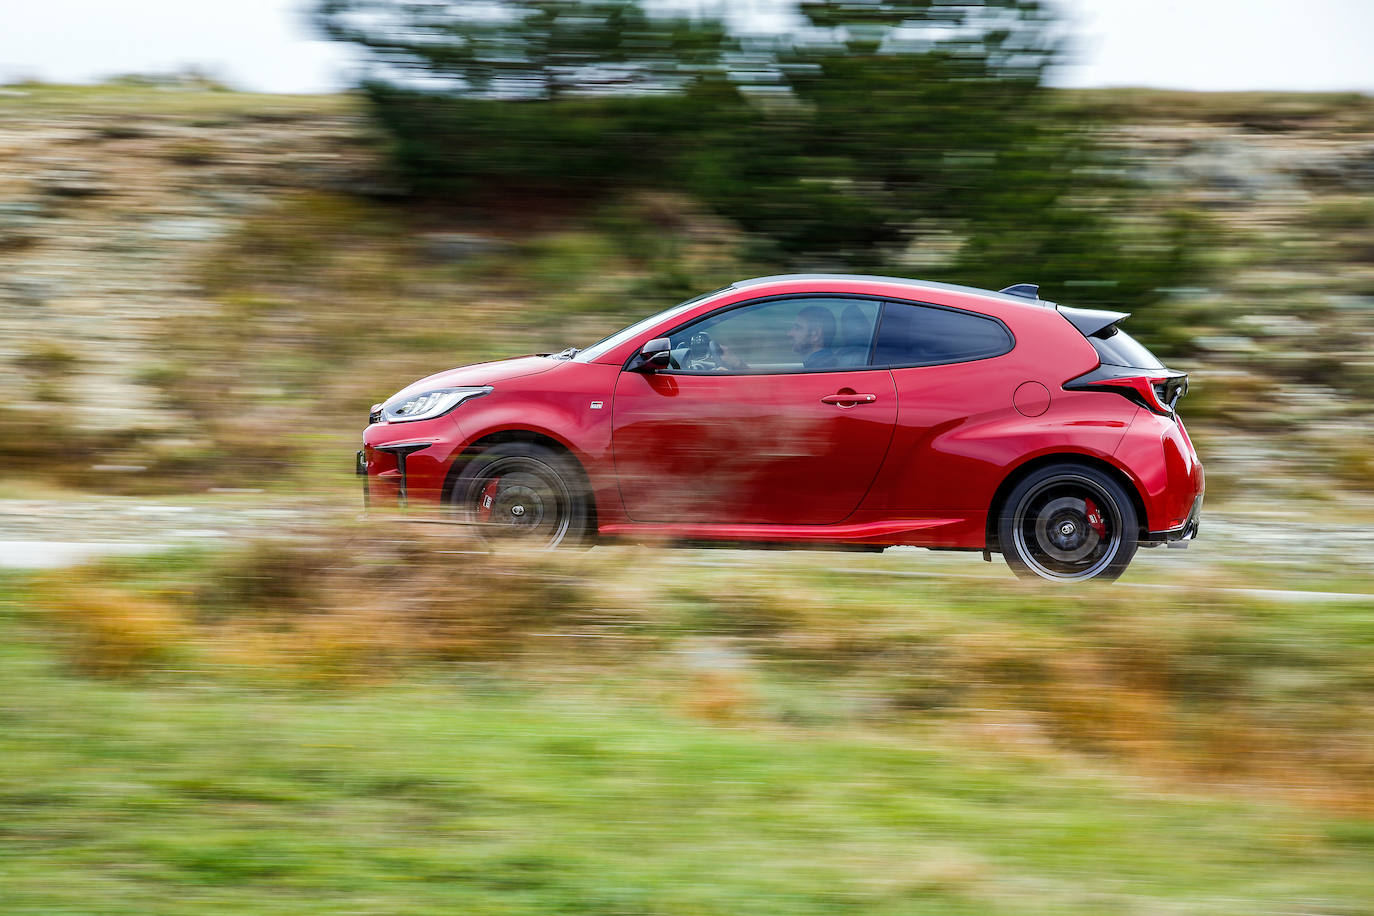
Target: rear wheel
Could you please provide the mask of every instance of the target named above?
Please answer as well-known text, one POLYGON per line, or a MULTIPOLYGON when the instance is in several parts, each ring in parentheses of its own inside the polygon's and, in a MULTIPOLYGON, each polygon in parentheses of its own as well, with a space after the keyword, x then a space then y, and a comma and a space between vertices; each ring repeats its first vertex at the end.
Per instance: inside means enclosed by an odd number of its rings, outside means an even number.
POLYGON ((1122 575, 1138 548, 1138 518, 1131 500, 1122 486, 1105 473, 1085 465, 1055 464, 1035 471, 1013 489, 1003 505, 998 524, 999 545, 1010 568, 1020 577, 1065 581, 1095 580, 1110 581, 1122 575))
POLYGON ((580 544, 588 535, 588 499, 581 475, 567 457, 549 448, 532 443, 513 442, 496 445, 471 458, 463 469, 450 494, 450 506, 461 519, 479 525, 484 536, 507 538, 549 549, 580 544))

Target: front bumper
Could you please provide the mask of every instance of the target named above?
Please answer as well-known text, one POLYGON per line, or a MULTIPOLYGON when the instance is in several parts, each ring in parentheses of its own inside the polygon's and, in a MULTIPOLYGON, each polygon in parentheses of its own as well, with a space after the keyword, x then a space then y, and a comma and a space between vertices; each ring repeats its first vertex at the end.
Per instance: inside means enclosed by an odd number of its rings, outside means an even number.
POLYGON ((361 479, 363 491, 363 505, 365 509, 370 508, 370 488, 369 477, 365 455, 363 450, 359 449, 356 454, 355 469, 355 474, 361 479))
MULTIPOLYGON (((413 454, 429 448, 436 443, 432 440, 393 442, 371 446, 373 450, 391 455, 395 462, 395 469, 391 472, 383 472, 382 476, 393 477, 397 486, 396 495, 398 505, 403 507, 407 505, 411 480, 406 459, 413 454)), ((360 450, 357 454, 356 472, 365 478, 365 506, 370 500, 370 486, 366 450, 360 450)))

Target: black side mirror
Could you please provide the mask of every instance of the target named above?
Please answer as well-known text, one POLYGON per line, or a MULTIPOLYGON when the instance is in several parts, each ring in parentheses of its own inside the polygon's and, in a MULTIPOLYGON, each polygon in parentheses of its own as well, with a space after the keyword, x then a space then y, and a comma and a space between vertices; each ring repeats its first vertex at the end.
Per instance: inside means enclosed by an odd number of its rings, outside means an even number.
POLYGON ((671 360, 671 343, 669 338, 663 337, 653 339, 645 343, 641 348, 636 363, 632 368, 638 371, 653 371, 669 367, 671 360))

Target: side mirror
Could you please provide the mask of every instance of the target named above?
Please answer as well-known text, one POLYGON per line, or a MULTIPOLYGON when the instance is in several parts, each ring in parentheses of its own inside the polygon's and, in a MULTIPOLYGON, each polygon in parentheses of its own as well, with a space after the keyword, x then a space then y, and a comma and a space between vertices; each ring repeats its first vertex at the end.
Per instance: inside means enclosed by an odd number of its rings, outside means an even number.
POLYGON ((669 367, 671 360, 671 343, 668 337, 651 339, 641 347, 636 364, 633 368, 638 371, 653 371, 669 367))

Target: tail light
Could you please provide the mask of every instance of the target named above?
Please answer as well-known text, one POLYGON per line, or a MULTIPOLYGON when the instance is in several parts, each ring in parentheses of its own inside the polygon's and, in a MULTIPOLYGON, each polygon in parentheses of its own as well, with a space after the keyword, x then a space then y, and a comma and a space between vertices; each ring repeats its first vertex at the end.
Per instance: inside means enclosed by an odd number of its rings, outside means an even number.
POLYGON ((1173 417, 1178 401, 1188 390, 1188 375, 1180 371, 1165 369, 1146 369, 1101 365, 1097 369, 1064 383, 1063 387, 1068 390, 1100 391, 1119 394, 1159 415, 1173 417))

